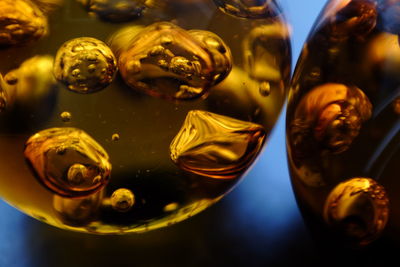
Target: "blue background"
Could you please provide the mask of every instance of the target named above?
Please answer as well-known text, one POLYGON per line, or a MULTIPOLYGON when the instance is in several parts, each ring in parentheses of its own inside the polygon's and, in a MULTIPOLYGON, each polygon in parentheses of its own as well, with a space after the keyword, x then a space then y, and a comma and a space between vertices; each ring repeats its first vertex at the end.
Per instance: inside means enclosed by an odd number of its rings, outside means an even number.
MULTIPOLYGON (((284 130, 284 115, 283 113, 263 154, 249 174, 229 195, 212 207, 191 219, 172 227, 155 231, 141 235, 115 236, 94 236, 63 231, 36 221, 0 201, 0 267, 13 266, 19 267, 76 266, 295 266, 322 266, 325 261, 319 257, 314 244, 304 225, 296 204, 290 183, 286 160, 284 130)), ((292 27, 293 63, 297 59, 308 32, 325 2, 324 0, 281 0, 280 2, 292 27)))

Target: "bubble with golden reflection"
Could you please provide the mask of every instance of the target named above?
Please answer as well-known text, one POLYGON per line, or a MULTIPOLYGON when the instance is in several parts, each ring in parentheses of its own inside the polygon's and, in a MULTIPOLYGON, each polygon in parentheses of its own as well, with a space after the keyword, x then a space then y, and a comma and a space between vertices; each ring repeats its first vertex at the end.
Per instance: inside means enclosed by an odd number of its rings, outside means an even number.
POLYGON ((111 138, 113 140, 111 141, 117 142, 115 141, 119 141, 120 137, 121 136, 117 133, 114 133, 111 138))
POLYGON ((389 215, 389 200, 385 190, 382 186, 372 179, 368 178, 353 178, 337 185, 330 193, 325 203, 324 210, 324 218, 327 224, 334 228, 341 234, 353 242, 361 245, 365 245, 378 238, 385 228, 389 215))
POLYGON ((165 206, 164 205, 163 211, 168 213, 171 212, 175 211, 179 208, 179 204, 175 202, 171 202, 173 203, 170 203, 165 206))
POLYGON ((49 98, 57 89, 57 83, 52 74, 53 64, 54 57, 47 55, 38 55, 24 61, 19 68, 9 71, 4 77, 6 84, 5 88, 6 88, 8 97, 9 105, 24 105, 25 107, 39 105, 43 101, 49 98))
POLYGON ((95 14, 101 19, 112 22, 127 22, 136 19, 141 16, 143 11, 146 7, 145 3, 146 0, 77 0, 82 3, 85 8, 91 13, 95 14))
POLYGON ((351 1, 344 1, 344 6, 341 6, 338 11, 334 15, 330 17, 330 22, 327 26, 327 30, 326 34, 328 34, 331 41, 337 41, 339 42, 347 40, 349 38, 363 38, 369 34, 373 30, 377 23, 377 5, 375 1, 353 0, 351 1))
POLYGON ((275 14, 274 9, 276 8, 274 1, 270 0, 214 0, 215 4, 218 6, 220 10, 229 15, 242 18, 253 19, 259 19, 271 17, 275 14))
POLYGON ((181 129, 172 142, 170 146, 171 158, 179 167, 187 171, 214 178, 229 179, 236 178, 238 173, 249 165, 255 158, 258 154, 265 140, 266 133, 262 126, 254 123, 237 120, 232 118, 200 110, 194 110, 189 112, 185 120, 181 129))
POLYGON ((0 3, 0 46, 23 45, 39 39, 47 34, 48 28, 47 19, 38 7, 30 1, 20 0, 2 0, 0 3))
POLYGON ((124 188, 120 188, 113 192, 111 196, 111 205, 113 209, 119 212, 126 212, 130 210, 133 206, 135 202, 135 197, 131 190, 124 188))
POLYGON ((54 75, 56 79, 66 85, 69 90, 79 93, 92 93, 103 89, 109 85, 113 80, 117 70, 117 65, 115 57, 109 47, 101 41, 94 38, 86 37, 80 37, 65 42, 59 49, 56 56, 54 64, 54 75))
POLYGON ((363 122, 369 119, 372 113, 372 106, 367 96, 358 87, 347 86, 343 84, 328 83, 316 87, 309 91, 302 99, 296 109, 293 121, 290 126, 290 134, 292 137, 294 149, 307 150, 307 146, 311 147, 309 142, 315 141, 321 143, 325 148, 334 153, 341 153, 347 150, 353 141, 358 135, 363 122))
POLYGON ((228 75, 232 67, 232 57, 229 49, 219 37, 212 33, 205 31, 187 31, 169 22, 160 22, 147 26, 144 30, 134 26, 130 29, 124 29, 111 38, 110 45, 118 56, 118 64, 122 77, 127 84, 134 89, 140 90, 150 95, 170 99, 186 100, 201 97, 213 85, 219 82, 228 75))
POLYGON ((70 112, 66 111, 65 111, 61 113, 60 116, 62 121, 65 122, 69 122, 71 120, 72 116, 70 112))
POLYGON ((86 196, 98 191, 104 187, 108 182, 111 170, 111 165, 107 153, 99 144, 83 131, 75 128, 52 128, 39 132, 31 137, 26 143, 24 154, 38 180, 50 190, 56 194, 66 197, 73 197, 86 196))

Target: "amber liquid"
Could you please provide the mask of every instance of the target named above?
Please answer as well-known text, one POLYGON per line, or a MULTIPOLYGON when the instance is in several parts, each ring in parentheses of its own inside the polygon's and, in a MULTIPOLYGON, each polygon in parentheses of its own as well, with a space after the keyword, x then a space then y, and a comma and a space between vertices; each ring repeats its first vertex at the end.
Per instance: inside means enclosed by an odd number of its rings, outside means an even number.
POLYGON ((303 50, 295 72, 289 97, 287 120, 287 143, 292 182, 299 203, 312 227, 320 230, 317 235, 327 243, 339 241, 340 245, 361 246, 368 245, 383 235, 387 238, 398 240, 398 232, 400 228, 400 213, 398 172, 400 155, 399 144, 400 93, 399 64, 400 57, 399 34, 399 17, 395 15, 400 5, 400 1, 330 1, 318 19, 303 50))
MULTIPOLYGON (((102 17, 76 1, 66 1, 45 15, 48 19, 48 34, 36 39, 14 44, 4 42, 0 49, 0 72, 4 78, 3 87, 13 88, 24 79, 24 70, 17 72, 17 82, 7 76, 10 71, 21 68, 22 64, 34 56, 49 55, 54 59, 64 43, 74 38, 91 37, 110 45, 110 37, 126 26, 138 26, 142 29, 157 22, 168 22, 181 28, 184 36, 188 30, 203 30, 217 35, 231 51, 231 69, 222 80, 194 84, 207 87, 207 92, 187 99, 156 94, 151 94, 134 86, 118 73, 108 85, 99 87, 91 92, 78 93, 57 77, 56 88, 34 97, 30 93, 17 93, 0 114, 0 195, 4 200, 31 216, 60 228, 100 234, 141 232, 170 225, 190 217, 216 202, 236 184, 260 152, 275 123, 283 104, 290 71, 290 49, 286 25, 276 5, 272 3, 268 16, 247 18, 227 14, 219 9, 213 1, 174 1, 157 5, 157 1, 146 7, 139 16, 120 22, 102 17), (181 132, 194 127, 198 133, 193 140, 178 138, 181 132), (86 183, 73 188, 74 183, 78 183, 90 176, 95 184, 85 191, 86 183), (75 147, 91 147, 94 156, 90 158, 87 151, 74 152, 75 147), (88 168, 90 164, 98 165, 101 159, 108 164, 88 168), (71 175, 76 178, 68 184, 65 179, 71 175), (64 141, 66 150, 59 149, 64 141), (45 180, 52 175, 53 180, 45 180)), ((163 83, 145 72, 146 82, 156 90, 160 88, 175 91, 176 80, 167 80, 163 83)), ((43 87, 43 83, 35 82, 32 90, 43 87)), ((31 74, 39 82, 42 78, 31 74)))

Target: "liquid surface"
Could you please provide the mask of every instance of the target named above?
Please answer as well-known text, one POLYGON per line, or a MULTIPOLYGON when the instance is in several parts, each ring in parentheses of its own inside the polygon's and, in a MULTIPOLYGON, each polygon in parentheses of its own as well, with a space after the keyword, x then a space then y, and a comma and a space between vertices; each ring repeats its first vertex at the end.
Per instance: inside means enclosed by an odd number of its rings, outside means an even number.
POLYGON ((0 194, 6 201, 31 216, 58 227, 77 231, 104 234, 142 232, 173 224, 190 217, 216 202, 235 185, 260 153, 283 105, 290 72, 290 51, 288 31, 279 9, 274 1, 221 1, 201 0, 136 1, 114 0, 101 1, 21 0, 11 2, 0 0, 0 154, 0 194))
POLYGON ((329 2, 315 25, 299 59, 292 83, 289 99, 287 118, 287 133, 289 161, 292 181, 299 203, 308 219, 325 233, 329 233, 326 242, 338 241, 351 246, 361 246, 369 244, 383 235, 391 239, 399 239, 398 232, 400 228, 400 206, 398 172, 399 160, 400 114, 397 108, 400 95, 400 48, 399 44, 400 20, 398 11, 400 0, 337 0, 329 2))

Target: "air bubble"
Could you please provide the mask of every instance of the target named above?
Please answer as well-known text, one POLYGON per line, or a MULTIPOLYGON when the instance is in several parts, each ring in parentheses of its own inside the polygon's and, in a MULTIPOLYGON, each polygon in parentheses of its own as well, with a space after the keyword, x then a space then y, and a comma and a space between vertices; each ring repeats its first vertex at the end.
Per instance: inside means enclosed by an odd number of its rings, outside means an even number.
POLYGON ((112 141, 117 142, 115 141, 119 141, 120 137, 121 136, 117 133, 116 133, 112 135, 112 141))
POLYGON ((316 141, 322 145, 325 149, 337 154, 346 151, 351 145, 353 141, 358 135, 363 123, 371 117, 372 113, 372 105, 366 95, 358 88, 341 84, 327 83, 316 87, 311 90, 304 96, 296 109, 295 118, 290 128, 290 133, 294 142, 295 149, 302 151, 307 151, 311 146, 310 142, 316 141))
MULTIPOLYGON (((217 84, 224 80, 232 70, 233 59, 230 49, 220 37, 212 32, 208 31, 200 30, 191 30, 187 32, 193 37, 202 43, 206 48, 212 58, 214 65, 214 72, 218 73, 218 75, 214 76, 213 85, 217 84)), ((194 66, 199 73, 201 67, 199 61, 194 61, 194 66)))
POLYGON ((95 92, 103 89, 109 85, 113 80, 117 70, 116 61, 114 55, 108 46, 100 40, 88 37, 81 37, 67 41, 61 46, 57 53, 54 65, 54 74, 57 79, 64 84, 72 91, 85 94, 95 92))
POLYGON ((61 113, 60 116, 63 122, 69 122, 71 120, 72 116, 70 112, 65 111, 61 113))
POLYGON ((136 19, 141 16, 143 11, 146 7, 145 2, 148 0, 77 0, 81 2, 88 11, 88 12, 96 14, 100 19, 112 22, 127 22, 136 19))
POLYGON ((325 29, 327 30, 326 34, 329 35, 330 40, 336 42, 341 42, 345 41, 350 38, 356 38, 361 40, 365 38, 375 27, 377 23, 377 6, 375 1, 352 0, 354 1, 347 1, 347 4, 342 7, 337 13, 330 18, 330 22, 325 29))
POLYGON ((40 132, 34 135, 27 141, 24 154, 34 173, 41 183, 54 193, 66 197, 73 197, 86 196, 98 191, 105 186, 108 181, 111 170, 111 165, 109 162, 107 153, 99 144, 83 131, 75 128, 51 128, 40 132))
POLYGON ((111 197, 111 205, 113 209, 119 212, 126 212, 130 210, 133 206, 135 202, 135 198, 133 193, 129 189, 121 188, 113 192, 112 196, 111 197))
POLYGON ((30 1, 20 0, 2 0, 0 3, 0 47, 2 46, 23 45, 39 39, 47 34, 48 28, 47 18, 43 14, 37 6, 30 1))
POLYGON ((384 229, 388 220, 389 214, 389 201, 385 189, 375 181, 369 178, 352 178, 336 186, 329 195, 325 203, 324 212, 324 218, 328 225, 335 229, 347 239, 351 242, 361 245, 366 245, 378 238, 384 229))
POLYGON ((270 95, 271 91, 270 83, 268 82, 262 82, 260 85, 259 90, 260 94, 265 97, 270 95))
POLYGON ((200 97, 212 86, 221 81, 228 75, 232 67, 232 57, 229 49, 220 38, 211 32, 195 30, 187 31, 171 23, 165 22, 159 22, 142 29, 135 27, 123 29, 111 38, 110 45, 118 56, 119 69, 124 80, 130 87, 140 90, 150 95, 170 99, 186 100, 200 97), (210 39, 214 41, 206 41, 210 39))
POLYGON ((179 208, 179 204, 175 202, 171 202, 173 203, 170 203, 165 206, 164 205, 163 211, 167 213, 175 211, 179 208))
POLYGON ((236 17, 250 19, 259 19, 272 17, 276 16, 276 6, 273 0, 214 0, 215 4, 219 7, 220 10, 229 15, 236 17))
POLYGON ((86 180, 91 179, 92 179, 93 183, 98 183, 102 182, 98 180, 98 175, 93 177, 92 173, 91 175, 91 170, 86 167, 85 165, 79 164, 74 164, 68 169, 67 176, 68 182, 69 182, 71 186, 80 186, 85 183, 86 180))
POLYGON ((171 158, 179 167, 187 171, 214 178, 230 179, 235 178, 243 171, 248 168, 258 154, 265 140, 266 134, 264 128, 260 125, 253 123, 239 120, 205 111, 197 110, 189 112, 181 129, 172 142, 170 146, 171 158))
POLYGON ((52 74, 53 64, 53 57, 46 55, 32 57, 32 58, 25 60, 18 69, 15 69, 7 73, 4 78, 7 84, 6 88, 9 105, 10 107, 16 104, 26 108, 42 105, 44 101, 56 91, 57 83, 52 74))

